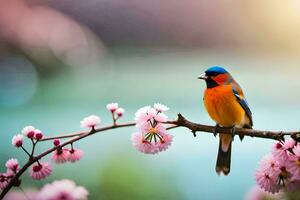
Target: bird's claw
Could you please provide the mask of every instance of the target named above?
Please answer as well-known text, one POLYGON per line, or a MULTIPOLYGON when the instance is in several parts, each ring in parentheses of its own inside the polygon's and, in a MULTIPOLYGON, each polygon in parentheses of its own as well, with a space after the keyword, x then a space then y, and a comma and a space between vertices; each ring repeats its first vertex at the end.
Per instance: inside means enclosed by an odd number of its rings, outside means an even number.
POLYGON ((236 132, 236 128, 237 127, 233 126, 230 131, 232 136, 232 141, 234 141, 234 137, 236 132))
POLYGON ((213 131, 214 136, 216 137, 218 133, 217 134, 217 130, 220 126, 217 124, 216 124, 213 131))
POLYGON ((231 128, 231 135, 234 137, 235 136, 236 128, 235 126, 231 128))

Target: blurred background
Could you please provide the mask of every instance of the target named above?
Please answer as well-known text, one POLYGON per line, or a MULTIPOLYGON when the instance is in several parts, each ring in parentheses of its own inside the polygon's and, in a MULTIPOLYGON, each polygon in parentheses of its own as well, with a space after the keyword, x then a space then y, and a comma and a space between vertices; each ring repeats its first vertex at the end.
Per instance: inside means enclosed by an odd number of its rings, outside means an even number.
MULTIPOLYGON (((211 65, 220 65, 227 68, 243 88, 253 113, 254 129, 287 130, 299 130, 300 66, 300 11, 300 2, 296 0, 283 1, 279 0, 251 1, 228 0, 224 1, 192 0, 181 1, 173 0, 153 0, 149 1, 133 0, 0 0, 0 141, 2 141, 0 154, 1 170, 4 170, 4 162, 11 157, 16 157, 25 163, 23 152, 12 147, 10 143, 12 136, 20 132, 23 127, 29 124, 41 129, 47 136, 80 130, 79 121, 90 113, 100 115, 104 124, 111 123, 110 115, 105 108, 106 103, 117 102, 127 110, 122 121, 132 121, 135 112, 138 108, 158 102, 168 105, 171 109, 168 113, 170 119, 175 119, 177 113, 183 113, 187 118, 196 122, 214 125, 203 107, 202 96, 205 84, 195 78, 211 65)), ((232 171, 228 177, 218 176, 215 172, 215 161, 217 153, 218 140, 209 134, 199 134, 195 139, 187 129, 171 130, 175 137, 173 144, 169 150, 158 155, 145 155, 136 151, 131 144, 130 136, 134 131, 134 127, 106 132, 81 141, 75 145, 85 151, 84 159, 76 164, 54 165, 54 175, 41 182, 32 181, 26 173, 23 177, 25 189, 39 188, 45 183, 55 179, 69 178, 86 187, 90 193, 90 199, 116 200, 121 199, 182 199, 193 200, 242 199, 255 183, 254 173, 261 157, 270 151, 272 141, 260 139, 246 138, 242 143, 236 139, 233 144, 232 171)), ((53 144, 40 145, 40 150, 45 149, 53 144)))

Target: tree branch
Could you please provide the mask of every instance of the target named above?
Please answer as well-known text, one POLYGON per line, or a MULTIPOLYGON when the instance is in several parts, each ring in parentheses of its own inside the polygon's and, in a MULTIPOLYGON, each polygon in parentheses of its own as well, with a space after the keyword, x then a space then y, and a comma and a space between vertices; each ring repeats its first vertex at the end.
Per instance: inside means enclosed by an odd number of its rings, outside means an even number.
MULTIPOLYGON (((0 195, 0 199, 4 199, 3 198, 11 188, 19 183, 19 179, 24 172, 33 164, 45 156, 53 152, 58 149, 99 132, 101 132, 112 129, 135 126, 135 122, 130 122, 132 123, 116 124, 96 129, 92 129, 91 131, 79 132, 72 133, 64 135, 57 136, 51 137, 46 137, 38 142, 57 139, 70 138, 69 140, 42 153, 29 159, 27 162, 10 181, 6 187, 2 191, 0 195)), ((232 134, 232 130, 229 128, 211 126, 200 124, 195 123, 188 120, 179 113, 176 121, 169 121, 164 124, 172 125, 166 129, 168 130, 180 127, 185 127, 191 130, 194 135, 198 132, 203 132, 214 133, 216 129, 217 133, 232 134)), ((300 131, 296 132, 270 131, 265 131, 249 129, 238 128, 235 130, 235 134, 246 136, 261 138, 271 139, 276 140, 284 140, 284 136, 289 136, 296 140, 296 141, 300 142, 300 131)))
MULTIPOLYGON (((239 128, 235 128, 235 135, 249 136, 252 137, 263 138, 277 140, 284 140, 284 136, 289 136, 293 138, 295 140, 300 142, 300 131, 291 132, 277 131, 268 131, 249 129, 239 128)), ((191 130, 193 134, 200 131, 203 132, 214 133, 215 129, 218 133, 232 134, 232 130, 230 128, 220 127, 211 126, 200 124, 194 123, 188 120, 180 114, 178 114, 178 120, 171 123, 175 124, 180 127, 185 127, 191 130)))
MULTIPOLYGON (((94 134, 98 132, 102 132, 107 130, 119 128, 124 127, 128 127, 133 126, 136 124, 134 123, 126 123, 124 124, 123 124, 108 126, 96 129, 92 129, 91 131, 87 132, 83 132, 78 136, 67 141, 60 145, 54 147, 42 153, 37 156, 33 157, 27 161, 27 162, 16 174, 10 181, 7 186, 3 189, 0 195, 0 199, 3 199, 4 197, 7 193, 15 184, 15 183, 19 182, 19 179, 24 172, 33 164, 45 156, 53 152, 58 149, 75 142, 89 136, 94 134)), ((68 136, 74 137, 74 134, 68 134, 68 136)), ((66 138, 66 135, 64 135, 63 138, 66 138)), ((59 138, 60 136, 56 137, 54 138, 59 138)), ((48 139, 46 138, 45 138, 46 140, 48 139)))

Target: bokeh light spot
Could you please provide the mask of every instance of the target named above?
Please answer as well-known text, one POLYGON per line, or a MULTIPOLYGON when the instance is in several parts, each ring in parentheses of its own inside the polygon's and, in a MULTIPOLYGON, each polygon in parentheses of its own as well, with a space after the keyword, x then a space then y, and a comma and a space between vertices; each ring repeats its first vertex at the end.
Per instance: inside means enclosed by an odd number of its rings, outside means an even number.
POLYGON ((24 104, 30 100, 35 93, 38 83, 38 77, 35 68, 32 63, 23 57, 7 57, 3 58, 0 58, 0 106, 7 107, 14 106, 18 106, 24 104))

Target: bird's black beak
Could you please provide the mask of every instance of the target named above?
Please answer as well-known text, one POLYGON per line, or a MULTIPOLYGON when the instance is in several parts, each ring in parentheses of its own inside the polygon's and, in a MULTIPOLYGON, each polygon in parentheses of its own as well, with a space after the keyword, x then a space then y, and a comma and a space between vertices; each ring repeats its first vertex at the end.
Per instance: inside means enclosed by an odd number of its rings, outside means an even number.
POLYGON ((201 74, 199 77, 198 75, 198 79, 202 79, 205 80, 209 77, 205 74, 207 73, 205 73, 201 74))

